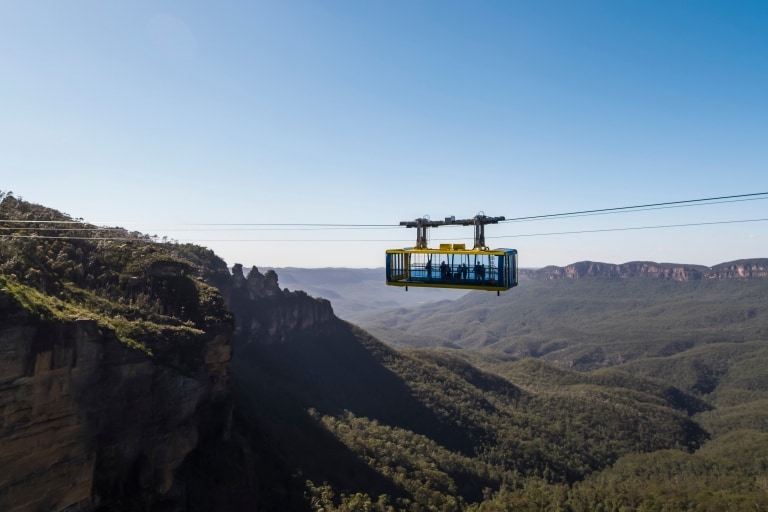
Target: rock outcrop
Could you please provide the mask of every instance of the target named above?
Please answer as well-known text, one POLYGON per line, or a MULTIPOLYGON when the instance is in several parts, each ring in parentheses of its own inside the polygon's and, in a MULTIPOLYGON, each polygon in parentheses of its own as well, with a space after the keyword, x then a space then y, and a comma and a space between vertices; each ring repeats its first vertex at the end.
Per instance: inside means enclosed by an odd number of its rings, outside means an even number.
MULTIPOLYGON (((239 339, 244 349, 263 343, 272 345, 337 321, 329 302, 279 288, 277 274, 252 269, 246 278, 238 265, 230 275, 225 262, 207 249, 187 244, 154 244, 144 235, 120 230, 121 241, 70 239, 64 234, 33 240, 26 230, 37 229, 32 220, 71 221, 66 214, 7 197, 0 204, 1 217, 20 221, 16 235, 0 245, 0 512, 110 510, 152 512, 227 510, 261 510, 265 494, 274 503, 289 504, 294 497, 305 508, 301 488, 289 494, 280 491, 294 488, 294 474, 276 471, 281 462, 235 408, 234 386, 230 385, 233 341, 239 339), (245 336, 235 337, 235 328, 245 336)), ((252 370, 247 360, 241 366, 246 373, 252 370)), ((289 510, 277 504, 272 510, 289 510)))
POLYGON ((7 512, 37 510, 92 510, 104 504, 122 510, 152 510, 154 505, 183 501, 183 492, 173 475, 204 434, 213 429, 226 430, 231 412, 228 384, 231 325, 210 326, 200 338, 182 348, 186 355, 170 349, 152 356, 121 343, 114 334, 88 319, 63 322, 40 321, 5 296, 0 301, 0 477, 0 510, 7 512))
POLYGON ((768 257, 763 259, 747 260, 741 260, 719 264, 711 268, 706 278, 715 279, 740 279, 763 278, 768 277, 768 257))
POLYGON ((338 320, 335 316, 331 304, 328 300, 312 297, 301 291, 280 290, 277 274, 271 270, 262 275, 255 266, 251 269, 247 276, 244 276, 242 265, 235 265, 232 270, 233 274, 231 287, 225 295, 225 299, 235 317, 236 339, 265 344, 282 342, 298 332, 315 330, 338 320))
POLYGON ((578 262, 564 267, 550 266, 537 270, 521 269, 520 274, 521 279, 578 279, 590 277, 596 277, 618 279, 624 279, 636 277, 678 281, 690 281, 710 279, 743 279, 764 278, 768 277, 768 259, 757 259, 753 260, 741 260, 717 265, 710 267, 695 265, 647 262, 631 262, 620 264, 614 264, 586 261, 578 262))

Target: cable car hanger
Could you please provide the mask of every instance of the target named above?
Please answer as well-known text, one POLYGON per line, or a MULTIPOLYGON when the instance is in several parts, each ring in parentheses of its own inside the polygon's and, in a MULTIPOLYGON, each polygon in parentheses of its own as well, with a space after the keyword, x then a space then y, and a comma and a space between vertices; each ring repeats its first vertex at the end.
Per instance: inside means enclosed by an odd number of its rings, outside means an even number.
POLYGON ((488 217, 481 212, 471 219, 464 219, 456 220, 454 216, 446 217, 444 221, 432 221, 428 217, 415 219, 414 221, 401 221, 400 225, 410 228, 414 227, 417 229, 416 244, 416 249, 427 249, 427 228, 432 227, 438 227, 444 225, 475 225, 475 230, 474 249, 479 250, 489 250, 485 243, 484 225, 489 224, 496 224, 500 221, 506 220, 504 216, 494 217, 488 217))

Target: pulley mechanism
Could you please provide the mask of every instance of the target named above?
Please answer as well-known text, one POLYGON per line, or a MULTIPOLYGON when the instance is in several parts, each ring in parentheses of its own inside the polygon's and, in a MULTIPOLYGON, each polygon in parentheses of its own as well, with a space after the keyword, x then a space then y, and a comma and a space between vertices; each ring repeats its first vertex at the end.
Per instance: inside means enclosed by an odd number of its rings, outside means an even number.
POLYGON ((447 217, 442 221, 433 221, 428 218, 418 218, 413 221, 401 221, 399 225, 411 228, 417 228, 415 249, 428 249, 428 243, 427 230, 431 227, 437 227, 445 225, 474 225, 475 229, 474 242, 474 249, 479 250, 489 250, 486 244, 485 239, 484 228, 486 224, 496 224, 500 221, 506 220, 504 216, 494 217, 490 217, 481 213, 470 219, 461 219, 457 220, 454 216, 447 217))

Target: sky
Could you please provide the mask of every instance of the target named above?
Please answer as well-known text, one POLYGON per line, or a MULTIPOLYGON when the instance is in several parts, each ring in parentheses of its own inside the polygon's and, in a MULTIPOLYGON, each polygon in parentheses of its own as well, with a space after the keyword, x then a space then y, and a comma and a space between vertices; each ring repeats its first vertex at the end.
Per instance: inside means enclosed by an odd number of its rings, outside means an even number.
MULTIPOLYGON (((415 231, 397 225, 418 218, 505 216, 508 221, 485 228, 488 246, 517 248, 521 267, 564 265, 585 260, 608 262, 649 261, 710 265, 745 258, 768 257, 768 195, 587 215, 518 220, 529 217, 768 192, 768 2, 583 0, 509 1, 193 1, 1 0, 0 5, 0 189, 98 225, 116 226, 211 248, 229 264, 264 267, 382 267, 386 249, 414 246, 415 231)), ((445 226, 430 230, 430 246, 448 242, 472 244, 473 227, 445 226)))

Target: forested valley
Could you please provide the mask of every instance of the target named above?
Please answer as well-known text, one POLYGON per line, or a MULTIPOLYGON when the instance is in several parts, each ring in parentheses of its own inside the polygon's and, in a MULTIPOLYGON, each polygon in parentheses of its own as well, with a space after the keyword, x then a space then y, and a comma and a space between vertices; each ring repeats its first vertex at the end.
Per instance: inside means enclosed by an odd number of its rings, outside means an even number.
MULTIPOLYGON (((6 221, 0 251, 0 346, 4 360, 0 371, 0 508, 10 510, 59 509, 95 510, 426 511, 675 511, 768 510, 768 305, 768 278, 756 273, 745 278, 687 282, 642 278, 527 279, 501 297, 477 292, 449 301, 378 312, 354 324, 336 317, 329 301, 279 287, 278 273, 230 268, 214 253, 198 246, 159 241, 140 233, 76 223, 68 215, 9 196, 0 203, 0 218, 6 221), (136 416, 123 415, 109 431, 104 417, 95 417, 90 391, 75 386, 83 341, 44 337, 56 326, 87 322, 99 330, 101 344, 118 343, 121 355, 95 365, 99 375, 132 360, 138 368, 155 368, 148 394, 162 376, 173 375, 167 397, 195 389, 195 401, 181 408, 187 419, 177 425, 172 418, 151 419, 164 406, 161 400, 136 416), (42 366, 73 387, 66 399, 77 402, 69 428, 77 430, 72 443, 36 466, 31 431, 52 418, 34 414, 52 404, 49 381, 39 380, 42 366), (69 472, 59 481, 44 474, 73 465, 75 446, 83 446, 79 459, 91 472, 74 494, 69 472), (165 457, 153 443, 179 445, 179 458, 165 457), (214 347, 230 344, 231 360, 210 356, 214 347), (152 420, 131 431, 129 424, 143 414, 152 420), (169 428, 152 437, 142 434, 160 423, 169 428), (82 229, 78 238, 61 227, 82 229), (159 478, 161 461, 170 476, 159 478)), ((746 260, 734 264, 756 269, 765 261, 746 260)), ((100 385, 99 396, 114 399, 113 389, 100 385)))

